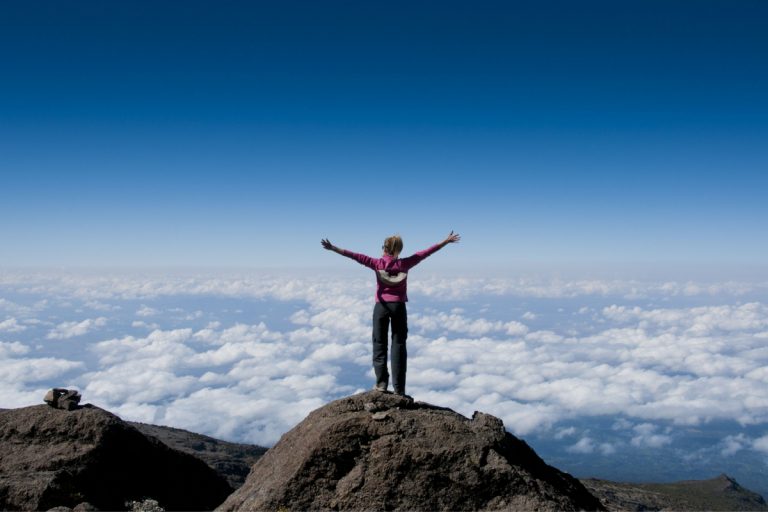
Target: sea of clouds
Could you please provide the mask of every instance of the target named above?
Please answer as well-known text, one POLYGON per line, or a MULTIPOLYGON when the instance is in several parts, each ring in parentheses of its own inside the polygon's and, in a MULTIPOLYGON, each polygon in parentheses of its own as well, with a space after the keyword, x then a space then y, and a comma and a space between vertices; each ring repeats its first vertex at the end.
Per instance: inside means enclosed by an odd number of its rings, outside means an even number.
MULTIPOLYGON (((651 281, 539 278, 461 278, 418 274, 409 283, 408 393, 418 399, 451 408, 467 416, 477 409, 501 417, 509 431, 540 442, 562 458, 610 458, 630 452, 683 449, 686 457, 716 456, 718 461, 746 455, 765 462, 768 450, 768 283, 651 281), (684 444, 709 427, 709 435, 695 447, 684 444)), ((0 408, 39 404, 46 390, 54 386, 79 388, 85 399, 128 419, 183 428, 229 440, 270 445, 314 409, 334 399, 372 387, 370 347, 374 278, 366 272, 293 276, 255 272, 189 274, 0 270, 0 408)))

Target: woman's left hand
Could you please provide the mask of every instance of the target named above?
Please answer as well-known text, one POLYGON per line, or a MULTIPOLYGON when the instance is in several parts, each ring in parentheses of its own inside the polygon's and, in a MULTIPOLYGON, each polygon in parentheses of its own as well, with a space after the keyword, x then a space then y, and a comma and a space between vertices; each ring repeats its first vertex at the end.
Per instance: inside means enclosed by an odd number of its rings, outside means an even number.
POLYGON ((450 243, 458 243, 460 240, 460 235, 451 231, 450 233, 442 243, 444 245, 446 245, 450 243))

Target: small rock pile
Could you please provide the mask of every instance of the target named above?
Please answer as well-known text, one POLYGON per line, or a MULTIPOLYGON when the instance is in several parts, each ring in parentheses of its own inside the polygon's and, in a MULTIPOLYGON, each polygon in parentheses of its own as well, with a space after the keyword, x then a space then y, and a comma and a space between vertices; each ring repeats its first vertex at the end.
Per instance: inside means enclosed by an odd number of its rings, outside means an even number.
POLYGON ((75 390, 71 390, 63 388, 53 388, 47 392, 44 398, 45 402, 52 407, 69 411, 76 409, 81 399, 81 396, 79 392, 75 390))

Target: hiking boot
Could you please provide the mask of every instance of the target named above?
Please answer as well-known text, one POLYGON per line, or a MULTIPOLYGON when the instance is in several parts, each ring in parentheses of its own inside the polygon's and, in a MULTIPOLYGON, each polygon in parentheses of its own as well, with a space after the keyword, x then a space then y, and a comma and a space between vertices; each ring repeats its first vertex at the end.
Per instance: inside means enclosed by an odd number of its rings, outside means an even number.
POLYGON ((394 391, 395 396, 401 397, 412 402, 414 401, 413 397, 402 392, 394 391))
POLYGON ((381 392, 383 393, 387 393, 387 385, 385 384, 376 384, 373 389, 375 391, 381 392))

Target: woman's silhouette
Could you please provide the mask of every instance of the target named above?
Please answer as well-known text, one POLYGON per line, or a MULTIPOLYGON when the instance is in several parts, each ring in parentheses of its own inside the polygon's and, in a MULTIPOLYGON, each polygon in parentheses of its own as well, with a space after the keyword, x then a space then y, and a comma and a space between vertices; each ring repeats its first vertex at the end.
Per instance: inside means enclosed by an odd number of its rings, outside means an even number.
POLYGON ((398 258, 404 246, 401 237, 397 235, 386 238, 382 247, 383 253, 381 258, 375 258, 336 247, 327 238, 320 241, 324 248, 350 258, 376 272, 377 286, 373 316, 373 366, 376 377, 375 390, 386 392, 388 387, 389 375, 387 364, 388 330, 390 322, 392 326, 392 345, 391 352, 392 382, 395 394, 405 395, 407 360, 406 340, 407 336, 407 281, 408 271, 427 257, 450 243, 459 242, 460 236, 452 231, 443 241, 429 248, 402 259, 398 258))

